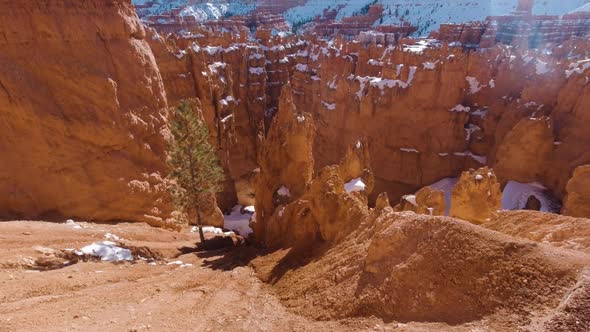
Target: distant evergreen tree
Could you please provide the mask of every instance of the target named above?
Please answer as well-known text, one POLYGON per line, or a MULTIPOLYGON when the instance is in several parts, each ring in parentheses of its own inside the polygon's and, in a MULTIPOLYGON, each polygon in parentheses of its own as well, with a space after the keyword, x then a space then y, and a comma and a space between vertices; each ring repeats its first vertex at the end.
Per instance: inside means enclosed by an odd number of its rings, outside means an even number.
POLYGON ((178 107, 171 112, 168 126, 172 136, 168 145, 168 162, 170 183, 169 188, 171 194, 178 209, 185 212, 195 211, 197 216, 197 225, 201 243, 206 244, 202 228, 200 198, 206 194, 214 194, 222 190, 221 184, 224 179, 224 174, 219 162, 214 148, 209 142, 209 133, 206 123, 198 117, 190 101, 183 101, 178 107))

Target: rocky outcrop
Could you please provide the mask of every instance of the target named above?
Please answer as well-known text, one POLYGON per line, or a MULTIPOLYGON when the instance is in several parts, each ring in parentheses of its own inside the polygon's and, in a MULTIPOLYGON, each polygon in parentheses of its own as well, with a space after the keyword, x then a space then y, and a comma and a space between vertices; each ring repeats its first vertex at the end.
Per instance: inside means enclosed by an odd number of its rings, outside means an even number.
POLYGON ((415 195, 406 195, 402 196, 400 203, 394 207, 394 211, 398 212, 405 211, 412 211, 421 214, 441 216, 445 214, 446 208, 445 195, 444 191, 429 187, 425 187, 418 191, 415 195))
POLYGON ((451 202, 452 200, 449 216, 469 221, 475 223, 481 223, 491 218, 492 214, 501 208, 502 191, 493 170, 487 167, 484 167, 477 170, 471 170, 463 172, 458 182, 453 188, 451 202))
POLYGON ((256 218, 253 230, 258 241, 265 242, 279 241, 282 237, 282 229, 269 230, 274 213, 280 213, 278 208, 298 199, 304 194, 307 186, 312 181, 314 166, 314 161, 312 153, 312 146, 315 134, 315 127, 311 115, 305 112, 299 112, 294 106, 292 100, 292 94, 290 85, 285 85, 282 90, 278 111, 266 136, 260 136, 260 148, 258 157, 260 168, 256 186, 256 218))
POLYGON ((590 12, 586 11, 575 12, 561 16, 563 17, 546 15, 532 15, 533 1, 526 1, 520 0, 516 10, 511 15, 489 16, 482 22, 452 23, 441 24, 439 31, 431 32, 431 37, 449 42, 460 43, 466 46, 474 48, 478 47, 487 48, 491 47, 498 42, 524 48, 534 48, 551 43, 559 44, 570 39, 586 36, 590 31, 590 12))
POLYGON ((502 140, 497 149, 495 161, 493 167, 495 172, 501 183, 505 183, 509 180, 515 180, 521 182, 532 182, 537 181, 543 176, 542 172, 549 167, 545 164, 549 159, 554 148, 554 141, 552 124, 549 118, 544 116, 537 118, 529 117, 521 119, 502 140))
MULTIPOLYGON (((297 112, 293 104, 290 85, 286 85, 281 95, 278 112, 274 119, 267 135, 262 140, 259 158, 261 167, 256 189, 256 216, 253 227, 256 240, 271 247, 284 246, 307 246, 318 240, 333 242, 339 241, 356 229, 369 211, 367 198, 374 185, 373 175, 370 170, 367 140, 362 138, 354 141, 339 164, 323 167, 314 178, 313 140, 316 131, 310 114, 297 112)), ((379 205, 385 207, 387 198, 381 198, 379 205)))
POLYGON ((567 194, 565 198, 562 213, 569 216, 577 217, 590 218, 590 165, 584 165, 576 168, 571 179, 568 182, 566 188, 567 194))
MULTIPOLYGON (((224 216, 219 207, 218 206, 217 201, 215 195, 209 194, 203 196, 200 200, 202 224, 215 227, 222 228, 224 227, 224 216)), ((192 217, 189 223, 194 224, 196 219, 192 217)))
POLYGON ((102 221, 124 220, 129 221, 142 221, 158 225, 165 223, 171 209, 165 196, 164 133, 167 101, 163 83, 151 50, 145 39, 146 32, 128 0, 93 0, 87 1, 63 0, 44 2, 25 0, 2 2, 0 7, 0 108, 2 112, 0 148, 3 160, 0 166, 0 218, 11 218, 62 220, 68 218, 102 221))

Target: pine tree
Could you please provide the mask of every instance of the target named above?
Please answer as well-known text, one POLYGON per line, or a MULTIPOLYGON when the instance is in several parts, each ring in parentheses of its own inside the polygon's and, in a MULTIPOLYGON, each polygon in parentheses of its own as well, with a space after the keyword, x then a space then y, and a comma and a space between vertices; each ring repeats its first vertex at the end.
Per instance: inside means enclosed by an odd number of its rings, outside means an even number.
POLYGON ((219 164, 214 147, 209 142, 209 133, 206 123, 194 112, 192 102, 183 101, 179 106, 170 112, 169 127, 171 134, 168 146, 168 161, 170 185, 169 189, 178 209, 188 214, 192 211, 196 212, 198 229, 201 243, 205 244, 204 234, 202 229, 201 210, 199 203, 201 196, 208 194, 214 194, 222 190, 221 184, 224 179, 223 171, 219 164))

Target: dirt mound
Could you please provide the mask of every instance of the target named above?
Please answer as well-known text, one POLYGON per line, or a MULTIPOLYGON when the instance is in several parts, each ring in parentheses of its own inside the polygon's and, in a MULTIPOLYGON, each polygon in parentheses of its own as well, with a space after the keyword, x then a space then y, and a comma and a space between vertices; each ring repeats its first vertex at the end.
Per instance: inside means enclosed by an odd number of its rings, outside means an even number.
POLYGON ((571 249, 585 252, 590 254, 590 219, 571 217, 550 213, 531 211, 498 211, 490 220, 485 222, 481 226, 506 234, 531 240, 550 244, 556 247, 571 249))
MULTIPOLYGON (((525 240, 517 239, 451 218, 419 215, 409 212, 395 213, 387 207, 371 222, 365 223, 344 241, 331 248, 318 248, 305 259, 300 258, 302 252, 282 251, 255 260, 253 264, 262 279, 273 284, 283 301, 298 313, 318 319, 328 319, 363 316, 375 316, 385 320, 435 322, 454 324, 477 320, 495 313, 529 318, 531 310, 539 311, 557 307, 566 290, 575 284, 582 268, 590 263, 589 257, 582 253, 561 250, 525 240)), ((526 320, 517 324, 529 324, 526 320)))

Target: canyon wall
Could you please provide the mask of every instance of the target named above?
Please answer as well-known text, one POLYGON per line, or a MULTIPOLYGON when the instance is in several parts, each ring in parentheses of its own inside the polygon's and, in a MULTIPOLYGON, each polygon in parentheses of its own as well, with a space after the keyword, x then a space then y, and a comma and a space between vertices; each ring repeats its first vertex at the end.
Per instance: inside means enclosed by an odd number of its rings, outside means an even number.
MULTIPOLYGON (((283 38, 258 33, 259 41, 246 41, 243 35, 207 31, 194 31, 193 38, 160 38, 166 52, 154 51, 161 68, 168 95, 182 97, 197 95, 203 100, 202 93, 195 85, 211 89, 218 97, 207 99, 216 105, 210 112, 217 122, 229 117, 233 126, 233 145, 228 146, 229 175, 247 189, 258 165, 253 152, 261 148, 254 137, 266 132, 277 109, 281 86, 290 81, 295 109, 311 113, 318 128, 313 149, 315 170, 338 163, 348 147, 362 137, 367 137, 375 183, 372 200, 381 192, 387 192, 393 201, 444 178, 457 177, 464 170, 486 166, 493 167, 502 187, 510 181, 539 182, 561 200, 566 196, 566 185, 575 167, 590 163, 586 150, 590 137, 584 129, 589 96, 586 74, 589 42, 579 38, 544 50, 522 49, 501 45, 475 52, 432 41, 403 39, 400 46, 384 46, 374 39, 368 43, 338 39, 327 41, 308 35, 283 38), (183 65, 174 70, 162 62, 163 58, 183 65), (170 45, 184 45, 184 52, 170 45), (223 103, 228 97, 236 103, 223 103), (224 69, 211 71, 212 67, 224 69)), ((224 127, 214 121, 213 128, 224 127)))
MULTIPOLYGON (((385 191, 393 202, 443 178, 456 177, 469 168, 493 167, 502 187, 510 181, 539 182, 562 200, 568 193, 567 185, 576 167, 590 164, 587 110, 590 100, 587 72, 590 43, 583 39, 575 39, 545 49, 529 50, 500 45, 475 52, 430 40, 401 39, 399 46, 386 46, 376 38, 362 42, 337 39, 326 41, 311 35, 285 37, 271 36, 270 30, 259 30, 254 40, 244 28, 228 33, 198 27, 179 36, 160 36, 156 31, 142 27, 128 0, 94 0, 83 5, 65 0, 50 3, 28 2, 2 2, 0 100, 3 111, 1 151, 6 162, 0 165, 0 186, 6 194, 0 200, 1 218, 29 218, 62 219, 68 217, 96 220, 132 220, 162 223, 169 217, 170 207, 163 194, 165 109, 186 98, 198 98, 227 176, 225 191, 217 198, 224 211, 236 204, 253 205, 260 153, 264 141, 278 109, 282 86, 290 82, 294 109, 311 114, 317 129, 313 143, 314 172, 338 163, 352 145, 365 138, 375 182, 370 200, 385 191)), ((580 210, 573 205, 564 211, 580 210)), ((582 200, 569 199, 571 205, 582 200)))
POLYGON ((0 167, 0 218, 54 219, 75 218, 100 221, 122 220, 143 221, 160 225, 168 216, 170 208, 163 195, 164 145, 163 133, 167 101, 163 83, 153 55, 145 39, 145 31, 129 0, 66 0, 44 1, 0 1, 0 108, 2 112, 0 124, 2 161, 0 167))

